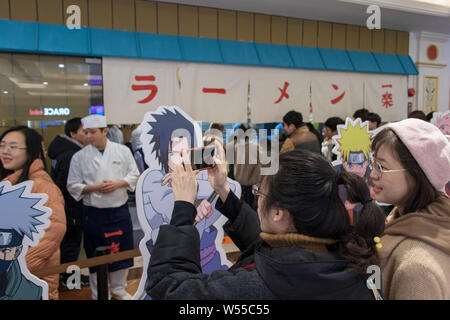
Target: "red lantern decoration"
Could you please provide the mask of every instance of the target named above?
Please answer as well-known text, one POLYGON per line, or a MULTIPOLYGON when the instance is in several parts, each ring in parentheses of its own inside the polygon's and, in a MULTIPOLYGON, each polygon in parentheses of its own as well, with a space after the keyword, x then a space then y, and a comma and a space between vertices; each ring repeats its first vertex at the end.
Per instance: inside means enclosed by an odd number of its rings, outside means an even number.
POLYGON ((436 45, 429 45, 427 49, 427 56, 430 61, 435 61, 438 56, 438 49, 436 45))
POLYGON ((415 89, 413 88, 409 88, 408 91, 408 97, 413 97, 415 94, 415 89))

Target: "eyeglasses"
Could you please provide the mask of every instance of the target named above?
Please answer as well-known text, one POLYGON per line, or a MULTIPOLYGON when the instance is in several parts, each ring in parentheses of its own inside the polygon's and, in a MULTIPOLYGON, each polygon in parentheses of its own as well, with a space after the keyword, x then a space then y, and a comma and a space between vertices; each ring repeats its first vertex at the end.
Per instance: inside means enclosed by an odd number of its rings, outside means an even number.
POLYGON ((399 169, 387 170, 382 167, 378 162, 374 161, 372 163, 372 167, 379 178, 381 178, 383 173, 387 173, 396 172, 405 171, 408 169, 399 169))
POLYGON ((14 145, 0 144, 0 153, 6 152, 7 147, 12 155, 13 154, 17 152, 19 150, 25 150, 28 148, 24 147, 19 147, 14 145))
POLYGON ((266 196, 266 194, 262 193, 260 190, 260 186, 256 184, 254 185, 252 185, 252 194, 256 196, 260 196, 262 195, 266 196))

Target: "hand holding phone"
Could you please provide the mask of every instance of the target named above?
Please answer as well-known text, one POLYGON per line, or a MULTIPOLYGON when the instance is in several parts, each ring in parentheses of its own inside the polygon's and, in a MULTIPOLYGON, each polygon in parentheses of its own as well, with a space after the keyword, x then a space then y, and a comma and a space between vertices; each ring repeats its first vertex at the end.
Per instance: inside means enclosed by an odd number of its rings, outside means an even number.
POLYGON ((189 202, 193 204, 196 198, 197 192, 197 188, 198 184, 196 179, 196 175, 198 171, 193 170, 189 164, 188 166, 189 160, 186 150, 181 150, 182 159, 182 163, 176 166, 172 174, 172 181, 171 183, 175 201, 185 201, 189 202))
POLYGON ((213 158, 215 165, 214 167, 208 168, 208 178, 211 186, 219 195, 222 201, 225 201, 229 193, 230 189, 227 183, 227 179, 228 173, 227 165, 225 157, 225 152, 222 145, 217 141, 213 141, 216 149, 216 153, 213 158))
POLYGON ((196 148, 192 148, 187 150, 189 157, 192 170, 199 170, 199 171, 214 167, 215 166, 214 157, 217 153, 217 149, 214 143, 203 147, 196 148))

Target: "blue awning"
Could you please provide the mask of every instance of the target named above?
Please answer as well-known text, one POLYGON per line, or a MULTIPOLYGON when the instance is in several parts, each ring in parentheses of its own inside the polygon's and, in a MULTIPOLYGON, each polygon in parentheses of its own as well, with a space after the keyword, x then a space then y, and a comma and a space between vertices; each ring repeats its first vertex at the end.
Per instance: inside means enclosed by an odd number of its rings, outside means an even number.
POLYGON ((0 50, 13 51, 38 51, 37 40, 37 35, 38 27, 36 23, 29 23, 25 22, 4 20, 0 20, 0 30, 1 34, 0 39, 0 50))
POLYGON ((346 50, 328 49, 322 48, 318 48, 321 55, 327 70, 344 71, 357 71, 353 67, 346 50))
POLYGON ((258 57, 254 43, 249 42, 237 41, 223 40, 219 40, 220 49, 221 49, 224 62, 228 64, 249 65, 260 65, 260 61, 258 57))
POLYGON ((395 54, 373 53, 374 56, 380 68, 383 73, 400 74, 407 74, 402 65, 400 62, 399 58, 395 54))
POLYGON ((91 48, 92 52, 95 52, 97 56, 104 56, 127 57, 133 57, 131 58, 139 57, 137 48, 136 33, 132 32, 122 31, 116 30, 96 29, 92 28, 90 33, 91 43, 91 48))
POLYGON ((197 38, 193 37, 184 37, 180 36, 179 39, 183 60, 188 61, 194 62, 217 63, 223 63, 223 59, 219 45, 218 39, 197 38))
POLYGON ((68 53, 76 55, 88 55, 91 50, 90 48, 89 33, 87 29, 69 29, 65 26, 45 24, 39 25, 38 42, 39 50, 42 52, 67 54, 68 53))
POLYGON ((371 52, 367 52, 353 51, 347 50, 348 54, 352 64, 355 70, 361 72, 369 72, 378 73, 381 71, 374 57, 371 52))
POLYGON ((418 75, 417 69, 409 56, 377 53, 283 45, 180 36, 176 36, 83 27, 78 30, 69 30, 66 26, 5 20, 0 20, 0 50, 40 53, 51 53, 72 55, 126 57, 149 59, 168 60, 258 66, 291 68, 296 69, 312 69, 351 72, 366 72, 396 74, 406 74, 418 75))
POLYGON ((406 55, 397 55, 401 63, 407 74, 418 75, 418 71, 415 65, 410 56, 406 55))
POLYGON ((142 33, 138 33, 138 43, 140 46, 140 57, 150 59, 173 60, 181 60, 183 59, 179 43, 179 37, 171 35, 163 35, 142 33))
POLYGON ((258 43, 254 43, 262 66, 281 67, 295 67, 290 56, 287 46, 281 45, 268 44, 258 43))
POLYGON ((303 69, 317 69, 322 70, 326 69, 320 54, 318 48, 310 47, 288 46, 295 67, 303 69))

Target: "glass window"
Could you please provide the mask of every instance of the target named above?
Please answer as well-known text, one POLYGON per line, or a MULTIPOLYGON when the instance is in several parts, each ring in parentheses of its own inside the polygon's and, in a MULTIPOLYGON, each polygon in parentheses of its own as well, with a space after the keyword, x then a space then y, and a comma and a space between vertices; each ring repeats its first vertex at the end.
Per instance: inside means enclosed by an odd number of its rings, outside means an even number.
POLYGON ((101 59, 70 56, 44 55, 1 52, 0 57, 0 133, 13 125, 25 125, 37 130, 43 135, 46 147, 58 135, 64 133, 64 125, 67 120, 74 117, 83 117, 89 114, 92 106, 103 106, 103 99, 101 59))

